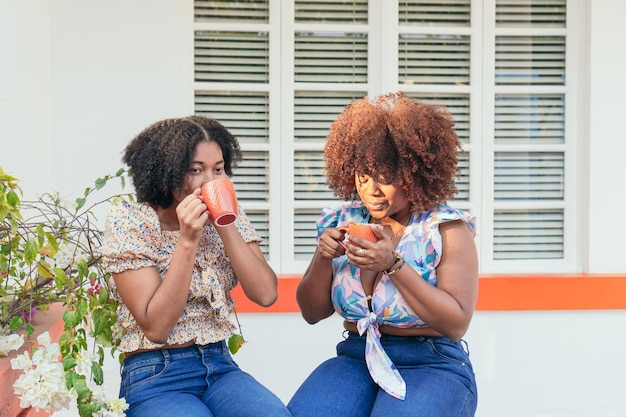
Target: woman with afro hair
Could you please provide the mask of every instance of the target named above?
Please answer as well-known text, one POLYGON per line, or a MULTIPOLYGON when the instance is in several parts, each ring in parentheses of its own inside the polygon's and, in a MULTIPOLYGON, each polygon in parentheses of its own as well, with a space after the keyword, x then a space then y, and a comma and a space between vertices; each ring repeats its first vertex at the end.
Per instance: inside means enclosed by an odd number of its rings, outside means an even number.
POLYGON ((106 219, 103 255, 113 279, 113 294, 120 302, 117 322, 125 331, 119 348, 125 355, 121 375, 120 395, 130 406, 126 413, 127 417, 228 417, 291 416, 282 401, 248 374, 242 371, 232 359, 226 341, 235 331, 231 318, 234 306, 230 291, 239 283, 247 297, 263 307, 273 304, 277 296, 277 278, 259 248, 260 238, 241 207, 234 224, 216 227, 201 198, 201 187, 210 180, 232 177, 232 169, 242 159, 239 144, 223 125, 210 118, 192 116, 156 122, 137 135, 126 147, 122 161, 128 166, 138 202, 121 201, 113 205, 106 219))
POLYGON ((296 392, 287 406, 295 417, 311 416, 374 417, 391 416, 466 417, 474 415, 477 404, 477 387, 466 344, 462 339, 467 330, 475 308, 478 285, 478 259, 474 242, 475 218, 446 204, 456 194, 457 156, 460 146, 451 116, 446 108, 414 100, 400 92, 356 100, 349 104, 331 126, 324 150, 325 169, 329 186, 345 203, 337 208, 325 209, 317 222, 318 246, 297 290, 297 301, 305 320, 312 325, 338 312, 344 319, 344 340, 337 345, 337 355, 317 367, 296 392), (349 234, 349 223, 372 223, 375 236, 374 242, 349 234))

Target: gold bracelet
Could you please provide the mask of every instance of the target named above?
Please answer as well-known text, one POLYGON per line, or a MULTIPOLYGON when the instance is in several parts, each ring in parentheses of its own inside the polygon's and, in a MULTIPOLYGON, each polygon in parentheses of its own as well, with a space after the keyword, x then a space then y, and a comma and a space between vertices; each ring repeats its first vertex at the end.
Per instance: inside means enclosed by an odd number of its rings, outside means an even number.
POLYGON ((405 261, 403 257, 400 264, 400 265, 394 269, 385 273, 389 277, 390 277, 399 272, 401 268, 405 265, 406 262, 405 261))
POLYGON ((392 264, 387 268, 382 271, 385 273, 389 270, 391 270, 396 263, 402 258, 401 255, 394 251, 390 254, 392 254, 393 258, 392 264))
POLYGON ((400 255, 401 254, 396 253, 394 263, 389 267, 392 268, 398 261, 399 260, 400 261, 400 265, 394 269, 390 270, 384 270, 383 273, 389 277, 395 274, 404 266, 405 262, 404 258, 400 255))

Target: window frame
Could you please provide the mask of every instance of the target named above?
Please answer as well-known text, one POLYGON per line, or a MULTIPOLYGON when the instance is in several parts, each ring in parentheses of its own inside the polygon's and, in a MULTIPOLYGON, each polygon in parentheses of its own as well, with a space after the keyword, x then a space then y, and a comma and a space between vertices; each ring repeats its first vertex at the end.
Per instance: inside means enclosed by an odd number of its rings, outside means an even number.
POLYGON ((300 151, 322 151, 322 145, 315 143, 294 143, 295 92, 303 90, 320 91, 365 91, 370 97, 383 92, 401 90, 412 94, 433 93, 467 94, 469 98, 469 142, 462 146, 469 154, 469 197, 467 201, 452 201, 451 205, 475 213, 478 220, 477 246, 480 256, 480 273, 571 273, 583 271, 583 217, 585 167, 581 153, 581 143, 587 124, 580 99, 583 89, 584 45, 588 35, 587 23, 584 13, 589 2, 568 0, 565 28, 524 29, 496 27, 496 0, 471 0, 470 27, 400 26, 398 18, 398 3, 387 0, 369 0, 369 21, 362 25, 328 24, 324 26, 327 31, 366 31, 368 35, 368 81, 360 84, 299 83, 294 80, 294 32, 320 28, 315 24, 294 22, 294 0, 269 0, 269 20, 267 24, 210 24, 212 30, 233 30, 233 26, 248 30, 263 30, 269 32, 269 83, 257 85, 232 83, 194 83, 194 32, 200 25, 194 22, 194 2, 186 0, 184 8, 184 95, 186 114, 194 113, 194 91, 200 86, 204 89, 243 91, 257 90, 269 93, 269 136, 267 144, 242 144, 242 150, 269 152, 269 201, 246 201, 243 205, 246 210, 267 210, 269 218, 269 263, 280 274, 302 274, 310 261, 294 259, 296 209, 316 209, 340 205, 340 200, 297 201, 294 197, 294 153, 300 151), (530 35, 552 34, 565 37, 565 65, 566 81, 563 86, 543 86, 530 88, 535 93, 556 93, 565 95, 565 142, 561 145, 542 145, 541 150, 564 152, 564 197, 562 201, 494 201, 494 155, 500 151, 525 151, 533 149, 533 145, 495 145, 495 98, 497 94, 515 94, 528 92, 528 86, 495 86, 495 36, 530 35), (404 85, 399 82, 397 66, 377 64, 398 62, 399 49, 383 45, 396 45, 400 32, 465 35, 470 37, 470 85, 404 85), (557 259, 493 260, 495 211, 505 209, 544 209, 557 208, 564 210, 563 237, 563 258, 557 259))

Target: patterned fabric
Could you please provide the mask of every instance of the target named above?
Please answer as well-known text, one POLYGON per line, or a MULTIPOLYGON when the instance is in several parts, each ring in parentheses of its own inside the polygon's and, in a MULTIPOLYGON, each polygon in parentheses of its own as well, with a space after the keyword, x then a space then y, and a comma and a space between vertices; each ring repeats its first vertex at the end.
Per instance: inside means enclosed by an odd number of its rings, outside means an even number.
MULTIPOLYGON (((337 313, 348 321, 356 323, 360 335, 367 333, 366 354, 366 362, 373 380, 388 393, 397 398, 404 399, 406 394, 405 383, 394 365, 386 354, 380 342, 379 325, 383 324, 401 328, 411 328, 428 327, 406 302, 389 277, 384 274, 374 289, 371 299, 371 311, 360 278, 360 269, 350 264, 345 255, 333 260, 333 280, 331 294, 333 305, 337 313)), ((437 210, 414 212, 396 250, 403 256, 407 264, 420 274, 423 279, 433 286, 437 284, 436 269, 441 257, 442 243, 438 225, 444 222, 463 219, 475 236, 475 216, 442 204, 437 210)), ((329 227, 338 228, 349 222, 365 223, 370 221, 370 216, 363 203, 355 202, 333 209, 322 210, 322 216, 317 222, 318 240, 324 230, 329 227)))
MULTIPOLYGON (((222 241, 214 227, 210 225, 205 227, 198 246, 193 273, 186 306, 180 319, 171 332, 166 344, 182 344, 193 339, 196 344, 203 345, 224 340, 232 334, 235 328, 230 319, 230 315, 234 309, 234 302, 229 292, 238 284, 228 258, 225 254, 222 241)), ((162 231, 156 211, 148 205, 134 202, 120 201, 111 207, 105 225, 105 241, 103 247, 103 256, 110 273, 117 273, 132 269, 134 270, 144 267, 155 267, 163 280, 169 267, 170 260, 179 237, 180 231, 162 231)), ((164 345, 153 343, 147 339, 128 309, 123 303, 113 281, 112 289, 114 298, 120 301, 118 312, 118 323, 126 330, 119 349, 123 352, 130 352, 140 349, 156 349, 164 345)), ((239 207, 239 214, 236 224, 237 229, 246 242, 260 242, 260 238, 252 226, 243 210, 239 207)))

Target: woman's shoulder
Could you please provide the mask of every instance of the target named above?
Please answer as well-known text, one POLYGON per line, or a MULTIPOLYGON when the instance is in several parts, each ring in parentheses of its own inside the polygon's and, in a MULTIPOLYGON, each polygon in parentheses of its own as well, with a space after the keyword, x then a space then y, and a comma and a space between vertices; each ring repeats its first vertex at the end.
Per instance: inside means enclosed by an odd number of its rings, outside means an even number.
POLYGON ((438 206, 421 213, 421 220, 427 222, 432 227, 438 227, 439 224, 451 221, 461 220, 467 224, 473 234, 476 232, 476 217, 473 213, 444 204, 438 206))
POLYGON ((123 229, 132 228, 142 228, 142 229, 154 227, 159 225, 157 213, 152 207, 146 204, 132 201, 120 200, 113 203, 109 209, 106 220, 108 227, 116 226, 114 227, 123 229))
POLYGON ((367 221, 369 218, 369 213, 362 202, 351 202, 347 203, 344 203, 338 206, 325 208, 322 211, 321 216, 316 223, 319 232, 320 232, 329 227, 337 227, 349 222, 356 222, 358 223, 367 221))

